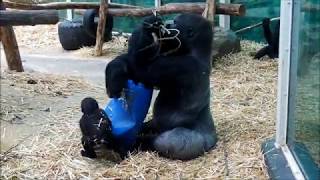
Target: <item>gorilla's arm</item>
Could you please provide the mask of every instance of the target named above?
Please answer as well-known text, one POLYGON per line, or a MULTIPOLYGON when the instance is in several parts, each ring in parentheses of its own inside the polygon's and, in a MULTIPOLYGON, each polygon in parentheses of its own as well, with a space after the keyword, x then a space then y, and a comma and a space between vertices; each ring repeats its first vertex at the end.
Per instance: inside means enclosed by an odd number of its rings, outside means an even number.
POLYGON ((121 93, 123 89, 126 85, 129 75, 128 58, 128 54, 124 54, 117 57, 108 64, 105 71, 105 83, 108 96, 112 98, 117 98, 121 96, 121 93))
POLYGON ((146 30, 142 27, 140 27, 133 32, 132 35, 129 40, 128 45, 129 43, 128 53, 133 60, 134 60, 134 63, 141 64, 142 64, 147 60, 151 59, 154 57, 158 50, 157 45, 152 35, 152 32, 146 30))
MULTIPOLYGON (((275 54, 278 54, 279 50, 279 41, 280 21, 276 21, 278 22, 276 23, 273 37, 272 42, 272 46, 274 50, 275 54)), ((276 57, 278 57, 277 55, 276 57)))
POLYGON ((272 45, 273 38, 272 37, 272 33, 270 29, 270 20, 271 19, 267 18, 263 20, 263 23, 262 21, 264 35, 266 40, 269 45, 272 45))
POLYGON ((145 18, 142 24, 140 25, 133 31, 128 43, 129 45, 128 49, 128 53, 130 56, 129 58, 133 59, 134 63, 137 65, 142 65, 148 63, 148 60, 152 60, 155 56, 159 54, 160 49, 159 44, 157 39, 160 35, 160 25, 162 24, 162 20, 161 19, 157 17, 152 15, 145 18))
POLYGON ((270 20, 271 19, 267 18, 263 20, 263 28, 264 36, 268 44, 268 45, 259 50, 254 57, 254 59, 259 59, 264 56, 267 55, 271 58, 276 58, 278 57, 279 49, 279 33, 280 21, 278 21, 276 25, 273 33, 271 32, 270 27, 270 20))

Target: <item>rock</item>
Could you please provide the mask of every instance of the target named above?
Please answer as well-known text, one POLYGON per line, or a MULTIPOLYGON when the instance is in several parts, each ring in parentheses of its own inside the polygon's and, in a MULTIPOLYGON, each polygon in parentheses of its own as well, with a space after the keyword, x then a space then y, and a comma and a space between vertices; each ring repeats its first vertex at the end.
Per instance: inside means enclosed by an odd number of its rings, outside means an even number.
POLYGON ((29 79, 27 82, 27 84, 37 84, 37 81, 33 80, 34 79, 29 79))
POLYGON ((212 57, 213 63, 219 58, 231 53, 235 53, 241 51, 240 40, 234 32, 230 30, 226 30, 225 28, 219 27, 215 27, 214 30, 214 36, 212 53, 212 57))

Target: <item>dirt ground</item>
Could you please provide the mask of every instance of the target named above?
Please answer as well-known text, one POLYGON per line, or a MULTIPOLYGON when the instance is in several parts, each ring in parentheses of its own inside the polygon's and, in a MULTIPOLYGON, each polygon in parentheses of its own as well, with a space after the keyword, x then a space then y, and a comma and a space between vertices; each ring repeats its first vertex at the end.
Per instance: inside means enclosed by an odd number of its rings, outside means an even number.
MULTIPOLYGON (((80 131, 78 126, 78 122, 81 115, 79 107, 81 99, 89 95, 98 99, 102 106, 106 103, 107 99, 103 88, 91 85, 79 78, 35 73, 19 74, 2 72, 1 77, 1 126, 8 130, 0 132, 2 143, 5 139, 10 143, 10 136, 16 136, 12 132, 17 129, 10 129, 11 124, 19 124, 21 133, 25 138, 19 140, 16 145, 9 149, 2 148, 1 155, 1 179, 82 179, 87 178, 94 179, 98 178, 117 179, 268 179, 265 168, 262 154, 260 150, 261 143, 275 134, 276 88, 277 72, 277 61, 268 59, 260 61, 253 60, 250 54, 262 46, 253 42, 242 41, 242 52, 221 58, 212 71, 211 81, 211 107, 217 129, 219 141, 215 148, 203 156, 193 160, 184 162, 165 159, 152 152, 138 152, 133 154, 127 159, 119 163, 114 162, 115 156, 110 152, 110 156, 98 158, 94 160, 81 157, 80 131)), ((10 146, 10 144, 4 144, 3 147, 10 146)))

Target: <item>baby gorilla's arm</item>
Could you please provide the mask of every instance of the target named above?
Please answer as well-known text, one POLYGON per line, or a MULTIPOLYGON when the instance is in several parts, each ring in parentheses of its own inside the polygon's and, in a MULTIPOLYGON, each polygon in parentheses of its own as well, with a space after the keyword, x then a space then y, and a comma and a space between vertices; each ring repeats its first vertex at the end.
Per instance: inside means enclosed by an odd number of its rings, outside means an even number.
POLYGON ((85 157, 94 158, 98 157, 97 156, 94 150, 94 144, 90 144, 90 141, 88 141, 87 137, 83 136, 81 139, 81 142, 83 146, 84 150, 81 150, 81 155, 85 157))

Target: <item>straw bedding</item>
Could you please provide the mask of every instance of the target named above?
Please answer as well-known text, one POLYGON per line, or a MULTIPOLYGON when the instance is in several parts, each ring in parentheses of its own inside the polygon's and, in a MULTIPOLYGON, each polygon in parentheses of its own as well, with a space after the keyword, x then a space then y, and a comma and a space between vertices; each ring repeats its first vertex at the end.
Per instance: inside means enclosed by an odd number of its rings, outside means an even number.
MULTIPOLYGON (((23 49, 29 53, 37 53, 35 54, 41 53, 55 49, 59 52, 69 53, 77 57, 90 57, 95 56, 95 50, 94 46, 88 47, 83 47, 77 50, 71 51, 64 51, 59 41, 58 30, 58 25, 39 25, 35 26, 18 26, 14 27, 16 37, 19 47, 23 49)), ((113 58, 119 54, 126 51, 127 47, 127 37, 117 36, 110 41, 103 44, 103 50, 102 54, 104 57, 113 58)))
MULTIPOLYGON (((276 60, 265 59, 260 61, 253 60, 250 54, 260 48, 262 45, 242 40, 242 52, 221 58, 214 67, 211 78, 211 88, 212 92, 211 107, 220 140, 215 148, 201 157, 187 162, 170 160, 163 158, 152 152, 140 152, 132 154, 129 158, 119 163, 111 161, 117 158, 109 151, 101 158, 94 160, 81 157, 79 152, 81 148, 78 121, 81 115, 79 111, 79 101, 68 101, 68 108, 58 113, 52 113, 48 117, 51 122, 40 127, 38 132, 15 148, 8 152, 1 154, 2 179, 14 179, 18 178, 27 179, 94 179, 98 178, 111 179, 267 179, 268 177, 264 166, 262 154, 260 150, 261 143, 266 139, 273 136, 275 132, 275 119, 277 64, 276 60)), ((105 97, 104 89, 94 89, 89 92, 101 101, 105 97)))

